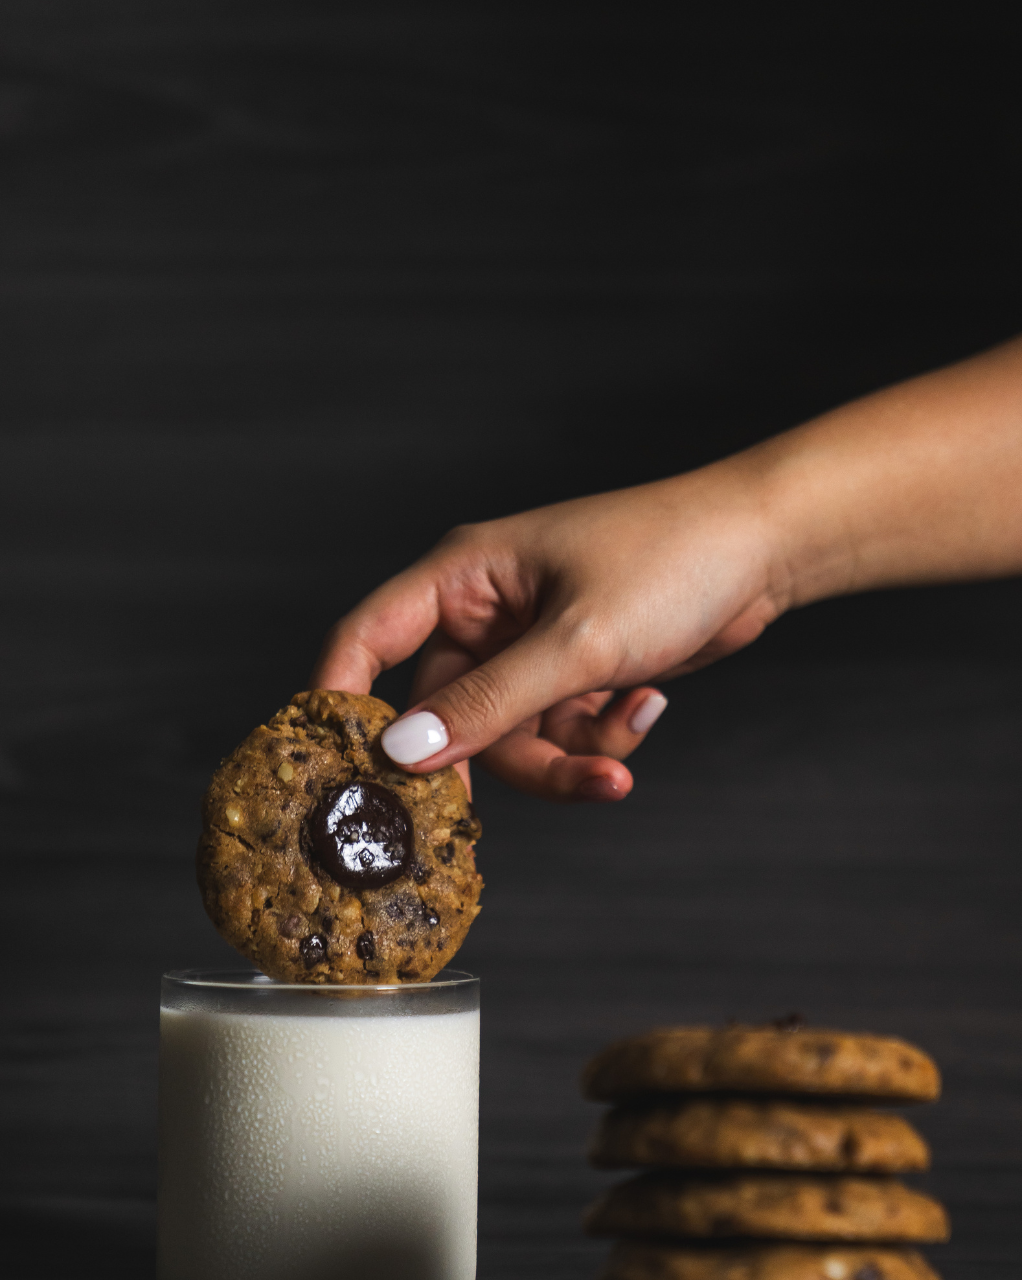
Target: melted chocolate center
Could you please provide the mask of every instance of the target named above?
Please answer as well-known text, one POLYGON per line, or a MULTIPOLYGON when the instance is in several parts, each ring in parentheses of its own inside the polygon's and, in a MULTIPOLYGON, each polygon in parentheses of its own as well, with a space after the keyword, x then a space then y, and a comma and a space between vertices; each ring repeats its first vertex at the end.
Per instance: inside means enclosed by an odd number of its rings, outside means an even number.
POLYGON ((407 809, 389 790, 373 782, 356 781, 327 793, 307 819, 306 830, 310 856, 339 883, 355 889, 382 886, 402 876, 413 853, 413 824, 407 809))

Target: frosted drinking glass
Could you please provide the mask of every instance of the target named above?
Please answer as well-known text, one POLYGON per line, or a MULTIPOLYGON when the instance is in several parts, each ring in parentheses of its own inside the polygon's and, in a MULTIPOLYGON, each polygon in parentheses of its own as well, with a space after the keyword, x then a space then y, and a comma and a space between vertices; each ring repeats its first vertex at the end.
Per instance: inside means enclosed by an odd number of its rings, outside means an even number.
POLYGON ((277 983, 255 973, 170 973, 162 979, 160 1068, 159 1277, 163 1280, 471 1280, 476 1272, 478 1128, 479 982, 466 974, 441 974, 432 983, 374 987, 277 983))

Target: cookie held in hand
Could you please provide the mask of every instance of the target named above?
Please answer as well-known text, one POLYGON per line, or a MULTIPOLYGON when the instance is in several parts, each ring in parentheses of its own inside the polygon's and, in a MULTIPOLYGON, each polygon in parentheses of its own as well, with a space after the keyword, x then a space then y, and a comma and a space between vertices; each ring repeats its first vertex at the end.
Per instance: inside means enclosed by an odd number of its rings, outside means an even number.
POLYGON ((197 862, 198 880, 207 912, 223 937, 267 975, 285 982, 361 984, 427 981, 454 957, 476 915, 483 881, 474 866, 474 843, 481 831, 458 773, 452 766, 423 776, 404 773, 379 748, 380 733, 397 717, 392 707, 371 696, 318 690, 298 694, 267 723, 256 728, 220 765, 205 796, 197 862))

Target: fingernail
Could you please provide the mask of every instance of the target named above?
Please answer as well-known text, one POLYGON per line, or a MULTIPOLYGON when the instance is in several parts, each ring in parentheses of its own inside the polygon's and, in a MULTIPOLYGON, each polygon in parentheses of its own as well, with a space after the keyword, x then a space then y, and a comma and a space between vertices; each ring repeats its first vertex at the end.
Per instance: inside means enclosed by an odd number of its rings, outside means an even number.
POLYGON ((620 789, 608 778, 600 775, 587 778, 580 783, 575 792, 576 797, 583 800, 604 802, 622 799, 623 795, 620 789))
POLYGON ((639 705, 633 713, 628 723, 629 730, 635 734, 641 734, 647 732, 658 719, 668 704, 668 699, 662 694, 658 692, 652 692, 639 705))
POLYGON ((385 730, 380 739, 383 749, 392 760, 401 765, 415 764, 433 755, 447 746, 449 741, 446 727, 439 717, 428 711, 422 711, 406 717, 395 722, 385 730))

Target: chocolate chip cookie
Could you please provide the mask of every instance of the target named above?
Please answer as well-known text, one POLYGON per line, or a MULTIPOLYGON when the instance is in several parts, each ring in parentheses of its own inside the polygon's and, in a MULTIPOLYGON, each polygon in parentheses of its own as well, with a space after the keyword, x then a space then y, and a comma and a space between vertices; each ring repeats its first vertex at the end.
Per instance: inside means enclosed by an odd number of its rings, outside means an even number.
POLYGON ((706 1168, 764 1168, 845 1172, 900 1172, 926 1169, 929 1164, 929 1148, 914 1128, 900 1116, 862 1108, 776 1100, 704 1098, 678 1099, 646 1106, 622 1106, 604 1115, 590 1150, 590 1161, 598 1167, 648 1166, 706 1168))
POLYGON ((588 1064, 582 1076, 582 1095, 596 1101, 615 1101, 642 1094, 717 1091, 824 1094, 883 1098, 895 1101, 932 1101, 940 1095, 940 1075, 934 1062, 919 1049, 897 1038, 827 1030, 733 1025, 720 1029, 705 1027, 662 1028, 611 1045, 588 1064))
POLYGON ((317 690, 298 694, 265 725, 258 726, 217 769, 205 797, 197 862, 199 883, 207 913, 223 936, 266 974, 282 981, 324 983, 425 982, 452 959, 477 913, 482 879, 475 869, 474 843, 482 830, 453 766, 425 775, 410 775, 393 764, 378 745, 381 732, 397 717, 392 707, 373 697, 317 690))
POLYGON ((697 1237, 753 1237, 807 1241, 918 1243, 945 1241, 950 1234, 946 1210, 934 1200, 891 1179, 804 1177, 780 1174, 736 1176, 717 1180, 684 1178, 672 1173, 647 1173, 611 1189, 586 1213, 585 1224, 589 1234, 697 1237))
POLYGON ((615 1245, 598 1280, 940 1280, 918 1251, 864 1247, 858 1248, 768 1245, 732 1249, 694 1249, 622 1241, 615 1245))

